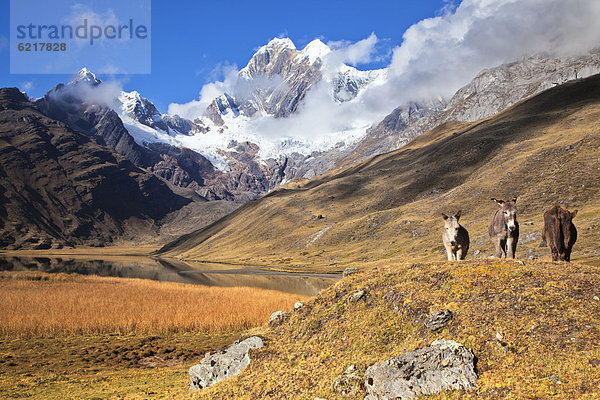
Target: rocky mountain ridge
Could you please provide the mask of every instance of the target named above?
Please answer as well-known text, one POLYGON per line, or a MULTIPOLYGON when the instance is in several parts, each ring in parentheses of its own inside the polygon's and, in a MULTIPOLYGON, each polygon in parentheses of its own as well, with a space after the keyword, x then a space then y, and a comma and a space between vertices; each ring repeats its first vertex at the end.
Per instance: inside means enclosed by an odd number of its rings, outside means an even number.
POLYGON ((127 159, 100 145, 84 135, 73 130, 66 124, 46 116, 16 88, 0 89, 0 146, 2 154, 0 160, 0 247, 5 248, 32 248, 43 249, 77 245, 105 245, 121 239, 156 235, 157 223, 171 213, 191 203, 190 199, 174 193, 165 182, 153 174, 137 167, 127 159))
POLYGON ((600 73, 600 55, 597 51, 583 56, 559 57, 552 57, 537 55, 481 71, 473 80, 459 90, 449 99, 435 99, 420 103, 412 103, 398 107, 378 124, 369 129, 365 137, 348 152, 348 156, 336 165, 344 165, 379 154, 397 149, 419 135, 437 126, 449 121, 471 122, 492 116, 525 99, 529 98, 550 88, 573 80, 585 78, 600 73))

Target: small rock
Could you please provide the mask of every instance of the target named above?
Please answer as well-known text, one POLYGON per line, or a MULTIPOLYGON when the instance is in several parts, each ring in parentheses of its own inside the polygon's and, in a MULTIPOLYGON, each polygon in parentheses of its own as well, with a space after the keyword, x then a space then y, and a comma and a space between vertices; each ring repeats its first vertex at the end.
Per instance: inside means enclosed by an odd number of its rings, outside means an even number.
POLYGON ((473 251, 472 255, 475 256, 479 255, 480 254, 480 250, 476 250, 474 251, 473 251))
POLYGON ((600 366, 600 359, 591 359, 590 361, 589 359, 589 364, 595 367, 596 367, 600 366))
POLYGON ((250 364, 249 349, 261 349, 264 345, 263 341, 259 336, 254 336, 239 342, 237 342, 213 353, 207 353, 205 357, 201 360, 199 364, 192 366, 189 370, 190 382, 191 380, 190 389, 193 390, 202 389, 212 385, 226 378, 238 375, 244 368, 250 364))
POLYGON ((593 299, 596 301, 600 301, 600 297, 596 296, 593 296, 593 299))
POLYGON ((288 319, 290 313, 285 311, 276 311, 270 316, 269 323, 270 326, 277 326, 281 325, 284 321, 288 319))
POLYGON ((453 316, 452 312, 449 309, 440 310, 435 312, 428 317, 424 323, 425 327, 431 331, 435 331, 444 327, 452 320, 453 316))
POLYGON ((515 262, 521 265, 525 265, 525 263, 524 262, 520 260, 516 260, 515 262))
POLYGON ((348 300, 350 302, 357 302, 366 296, 366 291, 364 290, 359 290, 351 295, 348 300))
POLYGON ((400 356, 370 366, 365 373, 366 400, 412 399, 420 395, 428 395, 447 390, 463 390, 470 391, 475 389, 477 381, 477 376, 474 369, 474 354, 460 343, 450 340, 436 340, 429 347, 418 349, 400 356))
POLYGON ((360 271, 358 268, 348 268, 343 271, 343 277, 347 277, 347 276, 351 275, 360 271))
POLYGON ((562 383, 557 375, 552 374, 552 375, 547 376, 546 378, 554 383, 559 385, 562 384, 562 383))
POLYGON ((299 301, 294 304, 294 310, 297 311, 303 307, 305 305, 301 302, 299 301))
POLYGON ((350 365, 344 373, 335 379, 333 383, 333 391, 343 396, 351 397, 356 395, 362 390, 363 386, 363 380, 360 375, 355 365, 350 365))

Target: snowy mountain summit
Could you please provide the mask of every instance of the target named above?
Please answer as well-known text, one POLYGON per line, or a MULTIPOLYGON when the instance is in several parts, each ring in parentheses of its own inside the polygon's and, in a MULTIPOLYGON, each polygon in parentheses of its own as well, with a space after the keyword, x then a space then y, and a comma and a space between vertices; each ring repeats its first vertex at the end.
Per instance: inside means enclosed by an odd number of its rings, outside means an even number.
POLYGON ((361 71, 338 61, 335 51, 318 39, 314 40, 299 51, 289 38, 275 38, 257 50, 246 66, 239 71, 236 76, 220 86, 222 93, 211 99, 201 99, 200 104, 206 104, 203 109, 190 112, 183 106, 175 105, 169 109, 170 115, 159 113, 151 103, 136 92, 127 93, 123 92, 119 98, 122 108, 118 111, 124 118, 125 125, 139 144, 161 142, 186 147, 197 151, 209 159, 218 169, 228 170, 228 157, 222 154, 236 148, 235 143, 252 143, 256 148, 251 157, 264 161, 271 159, 279 162, 286 157, 305 158, 314 153, 351 145, 361 138, 372 121, 361 121, 357 123, 339 118, 335 127, 325 127, 317 132, 310 123, 317 125, 320 121, 303 117, 305 99, 309 96, 316 98, 324 110, 334 109, 343 103, 360 102, 360 93, 370 85, 380 84, 385 78, 386 70, 361 71))

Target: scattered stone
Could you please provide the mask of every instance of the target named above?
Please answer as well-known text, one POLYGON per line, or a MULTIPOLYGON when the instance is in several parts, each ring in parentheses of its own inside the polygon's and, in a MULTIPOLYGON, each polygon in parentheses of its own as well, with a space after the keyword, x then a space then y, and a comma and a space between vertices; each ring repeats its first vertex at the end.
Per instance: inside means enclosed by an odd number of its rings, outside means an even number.
POLYGON ((284 321, 288 319, 290 313, 285 311, 276 311, 270 316, 269 323, 270 326, 277 326, 281 325, 284 321))
POLYGON ((593 299, 596 301, 600 301, 600 297, 596 296, 593 296, 593 299))
POLYGON ((294 304, 294 310, 297 311, 301 309, 304 305, 302 302, 299 301, 294 304))
POLYGON ((333 384, 333 391, 343 396, 351 397, 355 396, 362 390, 363 386, 363 380, 360 375, 355 365, 351 365, 343 374, 336 378, 333 384))
POLYGON ((364 290, 360 290, 350 295, 350 296, 348 300, 350 302, 357 302, 365 297, 366 293, 366 291, 364 290))
POLYGON ((358 268, 348 268, 343 271, 343 277, 347 277, 347 276, 351 275, 360 271, 358 268))
POLYGON ((372 365, 366 370, 364 379, 367 393, 366 400, 412 399, 419 395, 428 395, 438 393, 445 390, 474 390, 477 382, 477 376, 475 372, 475 358, 472 352, 459 343, 451 340, 436 340, 428 347, 418 349, 395 358, 372 365))
POLYGON ((480 254, 480 250, 476 250, 474 251, 473 251, 472 255, 475 256, 479 255, 480 254))
POLYGON ((562 383, 557 375, 553 374, 548 376, 544 379, 547 379, 558 385, 562 384, 562 383))
POLYGON ((504 353, 508 353, 509 349, 510 351, 509 345, 505 340, 505 336, 503 332, 497 331, 495 335, 495 339, 497 344, 498 345, 500 350, 504 353))
POLYGON ((238 375, 244 368, 250 364, 249 349, 261 349, 264 345, 263 341, 259 336, 254 336, 237 342, 213 353, 207 353, 205 357, 201 360, 199 364, 192 366, 189 370, 190 382, 190 390, 196 390, 205 388, 214 384, 226 378, 238 375))
POLYGON ((434 331, 442 328, 448 325, 448 323, 452 320, 453 316, 452 312, 447 309, 443 309, 445 310, 440 310, 435 312, 428 317, 424 323, 425 327, 431 331, 434 331))

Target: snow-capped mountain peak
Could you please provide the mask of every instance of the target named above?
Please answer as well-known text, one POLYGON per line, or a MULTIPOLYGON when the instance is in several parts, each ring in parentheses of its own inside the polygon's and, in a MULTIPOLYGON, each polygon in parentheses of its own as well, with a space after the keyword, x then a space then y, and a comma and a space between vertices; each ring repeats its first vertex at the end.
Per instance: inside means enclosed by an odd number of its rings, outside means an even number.
POLYGON ((160 112, 156 108, 153 103, 143 97, 136 91, 127 92, 121 91, 118 99, 121 105, 120 115, 128 117, 149 127, 161 130, 168 133, 169 129, 160 112))
POLYGON ((95 74, 86 67, 83 67, 74 77, 69 83, 73 84, 81 81, 86 82, 93 86, 95 86, 103 82, 97 78, 95 74))
POLYGON ((331 49, 319 39, 315 39, 306 45, 304 49, 299 54, 298 60, 302 60, 308 58, 311 64, 315 62, 319 58, 322 60, 324 56, 331 52, 331 49))
POLYGON ((287 38, 275 38, 270 41, 265 45, 260 48, 257 52, 258 53, 270 50, 271 49, 287 49, 296 50, 296 46, 291 39, 286 37, 287 38))

